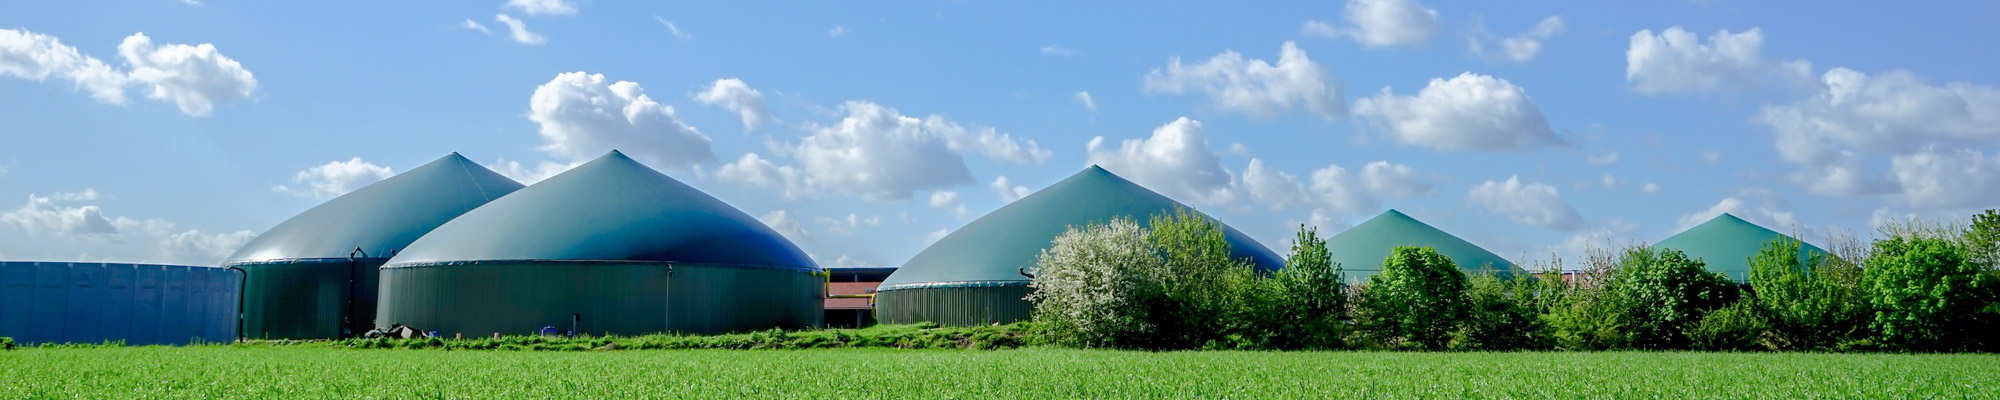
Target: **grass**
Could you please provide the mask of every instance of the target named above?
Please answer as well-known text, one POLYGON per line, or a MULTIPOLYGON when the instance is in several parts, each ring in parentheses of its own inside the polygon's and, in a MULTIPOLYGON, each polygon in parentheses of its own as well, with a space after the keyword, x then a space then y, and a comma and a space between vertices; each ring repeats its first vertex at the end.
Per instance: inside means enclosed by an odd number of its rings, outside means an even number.
POLYGON ((1389 353, 1367 352, 1134 352, 1035 348, 989 351, 858 348, 790 350, 653 350, 598 352, 359 350, 320 346, 239 346, 26 348, 0 354, 0 398, 878 398, 1314 398, 1337 397, 1402 398, 1993 398, 2000 393, 2000 356, 1964 354, 1925 355, 1768 353, 1389 353))
POLYGON ((278 346, 323 344, 339 348, 374 349, 513 350, 558 351, 611 350, 762 349, 858 348, 871 347, 909 349, 1008 349, 1028 345, 1037 338, 1035 325, 1027 323, 963 327, 944 327, 929 322, 909 325, 878 325, 860 329, 838 329, 787 331, 776 329, 743 333, 707 335, 663 335, 590 337, 503 336, 497 339, 476 337, 467 339, 436 338, 420 340, 376 339, 359 339, 296 341, 284 340, 252 341, 247 345, 278 346))

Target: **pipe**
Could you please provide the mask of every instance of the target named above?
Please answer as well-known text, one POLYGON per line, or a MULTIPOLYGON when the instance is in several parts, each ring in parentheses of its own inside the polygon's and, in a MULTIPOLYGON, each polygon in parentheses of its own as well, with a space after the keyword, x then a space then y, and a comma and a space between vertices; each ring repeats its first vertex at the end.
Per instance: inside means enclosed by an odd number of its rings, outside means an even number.
POLYGON ((355 298, 358 290, 357 286, 358 276, 358 262, 356 256, 358 254, 364 258, 368 255, 361 247, 357 247, 349 254, 350 267, 349 286, 346 295, 346 309, 342 316, 343 318, 343 323, 341 327, 343 337, 347 337, 356 333, 351 330, 353 322, 352 317, 355 313, 355 298))
POLYGON ((247 271, 237 266, 230 266, 226 268, 236 271, 240 274, 239 285, 239 289, 237 293, 237 317, 235 333, 238 342, 241 342, 246 337, 243 328, 245 318, 243 308, 245 301, 247 282, 247 271))

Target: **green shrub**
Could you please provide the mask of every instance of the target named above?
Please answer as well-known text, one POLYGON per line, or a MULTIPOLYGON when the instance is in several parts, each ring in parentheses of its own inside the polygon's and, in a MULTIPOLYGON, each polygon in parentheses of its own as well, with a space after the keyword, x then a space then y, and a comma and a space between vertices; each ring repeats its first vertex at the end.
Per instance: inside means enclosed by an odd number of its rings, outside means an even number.
POLYGON ((1257 347, 1277 349, 1330 349, 1343 347, 1342 339, 1346 329, 1347 290, 1340 266, 1332 261, 1324 240, 1319 237, 1316 229, 1301 225, 1285 268, 1259 280, 1257 297, 1253 301, 1255 330, 1250 333, 1257 347))
POLYGON ((1140 347, 1160 349, 1186 349, 1206 346, 1211 342, 1240 341, 1244 332, 1252 328, 1249 305, 1255 297, 1256 271, 1250 262, 1231 258, 1231 248, 1221 223, 1183 207, 1177 207, 1173 212, 1151 217, 1147 237, 1161 256, 1164 269, 1158 272, 1162 296, 1152 299, 1147 317, 1155 330, 1149 343, 1135 343, 1140 347))
POLYGON ((1692 346, 1697 349, 1713 351, 1746 351, 1767 350, 1771 348, 1764 343, 1763 338, 1769 327, 1753 301, 1746 299, 1707 313, 1688 333, 1692 346))
POLYGON ((1706 271, 1703 261, 1689 259, 1684 253, 1673 249, 1657 250, 1645 247, 1635 247, 1628 250, 1619 261, 1619 267, 1611 276, 1606 288, 1624 301, 1627 325, 1624 330, 1634 347, 1644 349, 1683 349, 1689 347, 1688 331, 1710 311, 1735 302, 1739 288, 1723 275, 1706 271))
POLYGON ((1039 255, 1030 283, 1033 290, 1026 298, 1034 305, 1033 320, 1045 326, 1052 343, 1077 347, 1126 347, 1156 331, 1149 314, 1165 293, 1159 266, 1163 262, 1148 238, 1147 231, 1128 218, 1117 218, 1106 224, 1070 228, 1053 240, 1052 246, 1039 255))
POLYGON ((1546 325, 1526 297, 1534 295, 1529 290, 1539 289, 1539 285, 1529 284, 1529 278, 1521 277, 1498 278, 1492 275, 1481 274, 1470 279, 1468 293, 1470 311, 1461 328, 1454 335, 1451 342, 1452 349, 1494 351, 1517 350, 1539 350, 1553 347, 1553 342, 1546 325))
POLYGON ((1582 287, 1568 293, 1541 318, 1548 325, 1558 349, 1580 351, 1612 350, 1631 348, 1632 341, 1628 331, 1631 324, 1629 311, 1631 307, 1625 299, 1602 287, 1582 287))
POLYGON ((1954 240, 1900 236, 1875 241, 1873 256, 1867 260, 1864 275, 1869 291, 1870 305, 1874 312, 1870 327, 1879 343, 1890 349, 1914 351, 1950 351, 1984 348, 1987 342, 1995 340, 1993 332, 1981 332, 1983 323, 1982 312, 1989 311, 1996 280, 1972 261, 1965 246, 1954 240))
POLYGON ((1764 314, 1769 323, 1772 345, 1780 350, 1826 350, 1836 348, 1840 342, 1854 338, 1867 326, 1866 299, 1861 282, 1861 269, 1851 260, 1840 259, 1824 253, 1814 253, 1802 261, 1800 254, 1803 243, 1795 239, 1781 238, 1767 243, 1758 254, 1750 258, 1752 296, 1758 311, 1764 314))
POLYGON ((1396 348, 1410 347, 1434 350, 1445 349, 1470 312, 1466 277, 1449 258, 1428 247, 1396 247, 1383 264, 1383 270, 1375 276, 1361 289, 1356 304, 1355 320, 1359 334, 1377 346, 1396 348))
POLYGON ((14 348, 15 344, 14 340, 10 337, 0 337, 0 350, 10 350, 14 348))

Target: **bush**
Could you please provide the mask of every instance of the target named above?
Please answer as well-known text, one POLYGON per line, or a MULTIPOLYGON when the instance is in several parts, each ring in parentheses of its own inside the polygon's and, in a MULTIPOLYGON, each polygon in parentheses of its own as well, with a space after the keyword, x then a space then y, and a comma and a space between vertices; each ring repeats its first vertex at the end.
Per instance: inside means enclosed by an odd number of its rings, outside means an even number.
POLYGON ((1161 349, 1183 349, 1201 347, 1215 347, 1223 343, 1245 341, 1245 334, 1252 326, 1250 304, 1255 297, 1256 271, 1248 261, 1231 259, 1231 247, 1220 223, 1186 208, 1178 206, 1173 212, 1152 217, 1148 236, 1164 263, 1158 279, 1163 295, 1149 301, 1148 319, 1157 330, 1151 343, 1134 343, 1141 347, 1161 349))
POLYGON ((1529 283, 1529 278, 1522 277, 1498 278, 1491 275, 1481 275, 1470 278, 1468 293, 1470 311, 1460 330, 1455 333, 1451 342, 1451 348, 1462 350, 1535 350, 1546 349, 1552 346, 1552 340, 1538 312, 1530 305, 1527 296, 1533 295, 1529 291, 1539 288, 1538 284, 1529 283))
POLYGON ((0 351, 9 350, 13 349, 15 346, 14 340, 10 337, 0 337, 0 351))
POLYGON ((1767 243, 1759 253, 1751 258, 1750 282, 1754 290, 1752 296, 1758 311, 1765 315, 1768 322, 1773 346, 1782 350, 1827 350, 1836 348, 1841 342, 1855 338, 1866 326, 1866 299, 1861 283, 1861 269, 1851 261, 1837 258, 1824 253, 1815 253, 1802 260, 1800 254, 1803 244, 1795 239, 1781 238, 1767 243))
POLYGON ((1951 351, 1984 348, 1987 341, 1993 341, 1992 332, 1980 332, 1983 324, 1982 312, 1989 311, 1996 279, 1972 261, 1965 246, 1955 240, 1902 236, 1898 235, 1876 241, 1864 273, 1873 315, 1870 328, 1879 343, 1891 349, 1921 351, 1951 351))
POLYGON ((1708 313, 1687 333, 1695 349, 1714 351, 1750 351, 1771 349, 1764 343, 1763 338, 1769 327, 1752 300, 1742 300, 1708 313))
POLYGON ((1331 261, 1331 255, 1316 229, 1301 225, 1284 268, 1267 278, 1258 280, 1259 295, 1253 302, 1258 347, 1281 349, 1329 349, 1342 347, 1346 324, 1342 321, 1347 309, 1347 290, 1340 265, 1331 261))
POLYGON ((1389 347, 1413 347, 1434 350, 1445 349, 1470 312, 1466 277, 1449 258, 1428 247, 1404 247, 1396 247, 1384 262, 1382 271, 1370 278, 1356 302, 1356 322, 1361 334, 1377 345, 1389 347))
POLYGON ((1543 321, 1549 325, 1556 346, 1561 349, 1586 351, 1624 349, 1631 346, 1631 338, 1628 333, 1631 324, 1629 312, 1631 308, 1623 298, 1600 287, 1585 287, 1572 291, 1543 317, 1543 321))
POLYGON ((1689 259, 1679 250, 1656 250, 1644 247, 1635 247, 1626 251, 1607 284, 1607 289, 1620 299, 1627 315, 1625 331, 1634 347, 1645 349, 1688 349, 1687 332, 1710 311, 1735 302, 1739 288, 1723 275, 1706 271, 1703 261, 1689 259))
POLYGON ((1159 303, 1166 293, 1159 268, 1163 261, 1149 241, 1147 232, 1129 218, 1117 218, 1106 224, 1071 228, 1053 240, 1052 247, 1043 251, 1038 258, 1030 283, 1034 291, 1026 298, 1034 304, 1033 319, 1046 327, 1052 343, 1078 347, 1127 347, 1157 330, 1149 315, 1153 305, 1159 303))

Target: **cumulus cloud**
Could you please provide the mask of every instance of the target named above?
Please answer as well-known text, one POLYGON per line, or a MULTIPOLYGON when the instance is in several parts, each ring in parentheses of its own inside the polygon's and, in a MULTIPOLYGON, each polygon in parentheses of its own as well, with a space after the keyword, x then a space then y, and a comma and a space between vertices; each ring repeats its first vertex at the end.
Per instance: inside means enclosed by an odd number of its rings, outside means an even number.
POLYGON ((759 217, 759 220, 783 235, 795 241, 810 240, 812 237, 796 218, 792 217, 787 210, 774 210, 759 217))
POLYGON ((579 10, 574 1, 566 0, 509 0, 503 7, 518 10, 529 15, 541 16, 546 15, 569 15, 577 13, 579 10))
POLYGON ((1010 203, 1021 198, 1025 197, 1031 193, 1027 187, 1013 185, 1006 176, 998 176, 989 186, 994 189, 1003 203, 1010 203))
POLYGON ((836 218, 819 217, 814 219, 815 222, 828 226, 827 230, 833 232, 844 235, 849 235, 864 227, 872 227, 880 225, 880 216, 859 217, 856 213, 849 213, 844 219, 836 218))
POLYGON ((950 212, 954 215, 961 218, 965 216, 967 212, 967 208, 963 202, 958 199, 958 194, 954 191, 934 191, 929 199, 929 203, 932 207, 942 209, 950 212))
POLYGON ((1964 208, 1974 207, 1983 208, 2000 204, 2000 159, 1972 149, 1959 149, 1941 150, 1933 148, 1890 158, 1892 175, 1899 184, 1902 194, 1911 206, 1929 209, 1964 208))
POLYGON ((1252 158, 1241 175, 1240 182, 1244 190, 1249 193, 1250 198, 1275 210, 1312 203, 1313 197, 1295 175, 1276 170, 1258 159, 1252 158))
POLYGON ((1533 27, 1526 31, 1514 36, 1498 39, 1499 52, 1489 54, 1486 48, 1488 41, 1494 40, 1491 35, 1485 33, 1483 27, 1478 28, 1475 36, 1469 37, 1467 43, 1474 54, 1487 57, 1493 60, 1520 63, 1528 62, 1538 55, 1542 47, 1542 42, 1566 31, 1567 27, 1561 16, 1550 16, 1543 19, 1533 27))
POLYGON ((566 171, 585 162, 580 160, 567 163, 562 163, 543 161, 538 164, 531 166, 515 161, 500 159, 490 166, 495 172, 526 185, 535 183, 566 171))
POLYGON ((1933 85, 1907 71, 1893 71, 1874 76, 1843 68, 1834 68, 1824 73, 1814 95, 1791 104, 1764 107, 1755 120, 1772 129, 1779 158, 1800 167, 1792 178, 1818 195, 1843 195, 1899 193, 1912 205, 1922 207, 1945 207, 1971 204, 1949 191, 1934 190, 1936 183, 1959 179, 1976 179, 1951 185, 1972 188, 1994 187, 1993 174, 1979 175, 1988 163, 1978 151, 1938 152, 1935 148, 1967 148, 2000 141, 2000 88, 1961 82, 1933 85), (1869 155, 1890 155, 1891 172, 1887 177, 1870 174, 1866 168, 1869 155))
POLYGON ((1155 129, 1149 137, 1144 139, 1127 139, 1115 147, 1107 146, 1102 136, 1094 137, 1086 146, 1089 162, 1169 196, 1206 204, 1227 204, 1233 200, 1231 172, 1221 167, 1220 159, 1209 147, 1200 122, 1181 117, 1155 129))
POLYGON ((100 101, 113 104, 124 104, 124 88, 128 82, 126 74, 93 57, 82 54, 75 48, 64 44, 56 37, 24 30, 0 29, 0 76, 9 76, 36 81, 43 81, 51 77, 69 81, 76 89, 89 91, 92 97, 100 101))
POLYGON ((282 185, 273 186, 273 190, 301 197, 314 198, 326 198, 339 196, 394 175, 393 168, 373 164, 365 161, 358 157, 345 161, 335 161, 303 170, 294 175, 293 182, 297 187, 282 185))
POLYGON ((546 43, 546 38, 542 35, 528 30, 523 21, 504 14, 496 14, 495 21, 507 26, 509 30, 511 39, 518 43, 529 45, 541 45, 546 43))
POLYGON ((1555 135, 1543 115, 1522 88, 1502 79, 1467 72, 1448 80, 1435 78, 1414 96, 1397 96, 1386 86, 1379 95, 1356 101, 1355 114, 1384 129, 1399 142, 1409 145, 1449 151, 1524 151, 1566 144, 1555 135))
POLYGON ((242 230, 232 232, 206 233, 197 229, 191 229, 186 231, 170 234, 160 238, 158 245, 159 258, 167 262, 194 265, 215 265, 257 236, 252 231, 242 230))
POLYGON ((150 98, 173 101, 184 114, 198 117, 210 115, 216 103, 227 103, 248 99, 258 86, 252 73, 242 67, 240 63, 220 53, 215 46, 206 43, 194 46, 179 44, 154 45, 151 39, 140 32, 126 38, 118 47, 120 54, 132 68, 129 77, 134 82, 152 86, 146 95, 150 98))
POLYGON ((895 109, 864 101, 849 101, 840 108, 848 114, 841 120, 830 124, 808 124, 809 134, 794 145, 776 145, 798 162, 797 166, 781 165, 752 153, 724 166, 717 174, 722 180, 750 186, 784 189, 788 198, 811 198, 828 191, 837 191, 875 200, 908 200, 914 191, 941 189, 974 182, 961 154, 976 154, 988 159, 1023 164, 1046 162, 1052 154, 1032 140, 1021 140, 991 127, 968 127, 936 115, 920 118, 903 115, 895 109))
POLYGON ((1261 117, 1273 117, 1287 113, 1296 108, 1330 119, 1342 117, 1347 111, 1340 83, 1331 77, 1323 66, 1312 60, 1291 41, 1281 45, 1279 60, 1274 64, 1258 59, 1247 59, 1233 51, 1226 51, 1198 64, 1184 64, 1179 57, 1171 57, 1165 69, 1155 68, 1144 78, 1144 90, 1149 93, 1181 94, 1191 91, 1202 92, 1211 98, 1215 107, 1225 111, 1238 111, 1261 117))
MULTIPOLYGON (((55 198, 30 194, 26 204, 16 210, 0 212, 0 223, 4 223, 31 235, 46 234, 62 238, 76 238, 107 242, 122 242, 119 226, 121 222, 130 225, 131 221, 119 221, 105 216, 97 205, 72 206, 55 198)), ((95 190, 87 190, 87 199, 84 194, 58 195, 54 197, 73 200, 96 200, 95 190)))
POLYGON ((946 236, 951 232, 944 227, 926 234, 924 240, 924 244, 927 245, 932 244, 946 236))
POLYGON ((586 160, 616 149, 637 159, 662 167, 679 168, 715 160, 708 137, 678 119, 673 108, 654 101, 637 82, 626 81, 610 82, 601 74, 590 74, 580 71, 559 74, 548 83, 538 86, 530 99, 530 119, 540 126, 540 134, 545 141, 542 150, 573 160, 586 160))
MULTIPOLYGON (((1365 179, 1356 175, 1337 165, 1331 165, 1314 171, 1311 175, 1311 188, 1316 198, 1323 209, 1344 215, 1356 215, 1375 211, 1380 208, 1378 201, 1367 193, 1365 179)), ((1322 210, 1315 210, 1316 215, 1322 210)))
POLYGON ((491 30, 483 24, 470 19, 465 19, 460 26, 465 29, 477 31, 486 34, 491 34, 491 30))
POLYGON ((1694 33, 1678 27, 1670 27, 1656 34, 1649 30, 1641 30, 1631 37, 1627 55, 1626 79, 1635 92, 1649 95, 1698 93, 1735 90, 1746 87, 1753 87, 1774 77, 1790 81, 1810 75, 1810 64, 1800 61, 1783 61, 1767 60, 1759 54, 1764 40, 1761 29, 1755 28, 1737 34, 1723 29, 1710 36, 1705 43, 1694 33))
POLYGON ((766 108, 762 93, 736 78, 725 78, 717 80, 704 90, 694 96, 699 103, 722 107, 738 114, 747 129, 754 130, 764 121, 771 119, 770 113, 766 108))
POLYGON ((1508 217, 1515 222, 1563 231, 1573 231, 1585 227, 1586 223, 1577 211, 1563 199, 1555 187, 1541 183, 1524 183, 1514 176, 1505 181, 1488 180, 1472 188, 1468 193, 1467 201, 1490 212, 1508 217))
POLYGON ((1354 28, 1334 31, 1331 26, 1315 27, 1310 20, 1303 31, 1319 36, 1331 36, 1335 35, 1351 37, 1365 47, 1371 48, 1397 46, 1423 47, 1441 30, 1442 22, 1436 10, 1414 1, 1406 0, 1349 0, 1346 4, 1346 18, 1354 28))
POLYGON ((1390 163, 1386 161, 1377 161, 1366 164, 1361 175, 1362 180, 1371 192, 1394 198, 1410 198, 1431 195, 1434 191, 1434 185, 1424 179, 1409 166, 1390 163))
POLYGON ((668 28, 670 33, 677 41, 686 42, 691 40, 691 35, 685 33, 672 21, 670 21, 656 15, 654 18, 657 22, 668 28))
POLYGON ((1700 224, 1724 213, 1729 213, 1750 222, 1766 226, 1775 230, 1792 229, 1799 229, 1800 225, 1795 216, 1789 209, 1789 204, 1770 190, 1762 188, 1747 188, 1739 191, 1736 195, 1724 198, 1714 205, 1707 209, 1686 214, 1679 218, 1676 231, 1682 231, 1700 224))
POLYGON ((1075 99, 1089 110, 1093 112, 1099 111, 1099 108, 1097 104, 1090 93, 1086 91, 1079 91, 1074 95, 1075 99))
POLYGON ((1340 31, 1332 25, 1322 21, 1309 19, 1302 24, 1299 35, 1304 37, 1332 39, 1340 37, 1340 31))
POLYGON ((1642 185, 1641 192, 1648 195, 1658 195, 1664 192, 1663 188, 1658 183, 1649 182, 1642 185))

